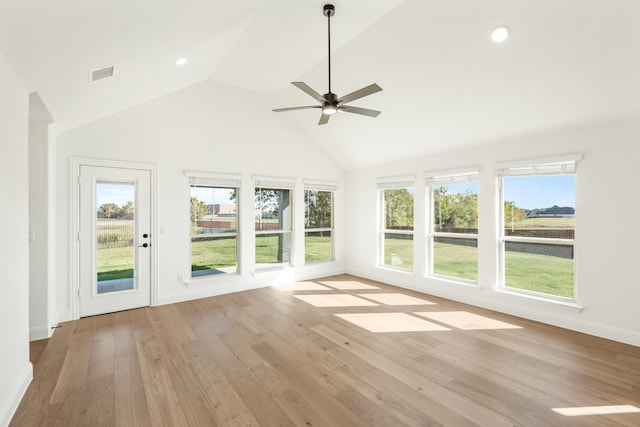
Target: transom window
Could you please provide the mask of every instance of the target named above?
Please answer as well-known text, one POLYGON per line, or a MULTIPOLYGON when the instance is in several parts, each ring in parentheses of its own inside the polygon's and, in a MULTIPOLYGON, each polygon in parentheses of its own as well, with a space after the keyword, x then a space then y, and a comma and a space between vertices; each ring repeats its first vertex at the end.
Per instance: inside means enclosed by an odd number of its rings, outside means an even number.
POLYGON ((190 176, 190 228, 191 278, 227 273, 236 273, 238 269, 238 245, 239 227, 238 220, 239 216, 238 207, 239 190, 241 182, 240 177, 217 177, 213 175, 205 176, 190 176))
POLYGON ((501 194, 502 223, 501 228, 501 287, 522 293, 538 295, 553 299, 576 300, 574 269, 575 224, 575 185, 576 163, 582 156, 573 155, 561 160, 546 160, 497 168, 501 194))
POLYGON ((312 183, 305 183, 304 201, 305 203, 305 262, 308 263, 334 260, 334 255, 333 233, 334 223, 334 194, 336 187, 335 185, 312 183))
POLYGON ((380 213, 379 246, 379 264, 386 267, 408 270, 413 270, 414 264, 413 256, 414 210, 414 177, 404 177, 403 178, 385 179, 378 180, 378 186, 380 213))
POLYGON ((427 195, 430 208, 427 213, 430 217, 427 240, 428 248, 427 253, 428 261, 427 274, 434 276, 443 276, 470 281, 477 282, 478 276, 478 173, 476 168, 471 170, 455 171, 447 173, 426 174, 427 195))

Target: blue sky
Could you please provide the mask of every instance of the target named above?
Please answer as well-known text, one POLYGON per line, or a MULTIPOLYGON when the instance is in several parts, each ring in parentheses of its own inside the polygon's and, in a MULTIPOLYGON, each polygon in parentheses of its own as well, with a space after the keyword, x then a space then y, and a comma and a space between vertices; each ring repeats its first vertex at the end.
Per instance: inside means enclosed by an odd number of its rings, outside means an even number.
POLYGON ((547 208, 555 205, 563 207, 567 206, 571 207, 575 207, 575 175, 567 175, 542 176, 526 177, 513 177, 505 178, 504 182, 504 197, 505 201, 513 201, 517 207, 526 209, 547 208))
POLYGON ((218 188, 196 187, 191 187, 191 196, 197 197, 198 199, 206 204, 232 204, 235 202, 229 199, 234 190, 222 189, 218 188))
POLYGON ((97 208, 107 203, 114 203, 119 206, 123 206, 129 201, 135 202, 135 187, 133 184, 125 183, 100 183, 97 185, 96 200, 97 208))
MULTIPOLYGON (((575 207, 575 175, 566 175, 537 176, 517 177, 509 177, 504 179, 504 197, 505 201, 514 201, 517 207, 525 209, 547 208, 555 205, 565 207, 563 206, 575 207)), ((473 193, 477 193, 477 183, 463 183, 461 184, 453 184, 448 186, 448 194, 465 193, 468 189, 473 193)))

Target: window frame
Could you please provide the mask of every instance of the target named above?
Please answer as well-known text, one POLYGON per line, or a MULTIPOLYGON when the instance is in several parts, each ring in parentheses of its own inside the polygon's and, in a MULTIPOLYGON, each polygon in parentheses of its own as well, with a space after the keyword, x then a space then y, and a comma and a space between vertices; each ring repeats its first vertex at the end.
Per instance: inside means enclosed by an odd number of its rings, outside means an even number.
POLYGON ((415 259, 415 176, 412 175, 397 177, 378 178, 377 183, 378 214, 379 216, 378 226, 377 251, 377 267, 407 273, 414 273, 416 268, 415 259), (386 213, 385 190, 390 190, 407 189, 410 188, 414 189, 414 193, 412 193, 413 201, 413 230, 390 230, 386 228, 386 213), (410 235, 412 243, 412 268, 407 268, 384 264, 385 256, 385 234, 410 235))
MULTIPOLYGON (((425 273, 426 277, 441 279, 471 285, 478 286, 479 280, 472 280, 460 277, 438 274, 434 272, 434 245, 436 238, 440 237, 458 239, 475 240, 477 250, 479 242, 479 232, 472 233, 461 233, 441 232, 435 231, 435 198, 433 194, 434 188, 438 186, 466 183, 474 183, 478 184, 477 196, 479 201, 479 167, 425 173, 425 181, 427 204, 428 208, 427 215, 428 226, 426 227, 427 233, 426 269, 425 273)), ((479 224, 480 210, 478 205, 478 212, 477 227, 479 231, 479 224)), ((476 269, 479 269, 479 257, 477 254, 476 259, 476 269)))
POLYGON ((256 230, 255 223, 255 216, 252 227, 254 231, 254 271, 259 272, 292 267, 295 265, 295 256, 294 223, 295 219, 294 212, 294 196, 296 184, 295 180, 286 178, 268 177, 254 176, 253 201, 254 212, 257 208, 255 202, 255 195, 257 190, 284 190, 289 191, 289 208, 290 214, 289 223, 290 225, 288 230, 283 229, 271 230, 256 230), (288 234, 290 245, 289 262, 258 264, 257 259, 257 237, 263 235, 272 235, 280 233, 283 237, 288 234))
POLYGON ((306 220, 307 218, 306 209, 305 212, 304 234, 305 242, 305 264, 315 264, 325 262, 330 262, 335 261, 335 205, 337 188, 337 184, 333 183, 324 183, 312 181, 304 181, 304 191, 303 200, 307 198, 306 191, 327 192, 331 193, 331 217, 330 221, 331 225, 328 229, 327 227, 321 228, 308 228, 306 220), (329 259, 314 261, 306 261, 306 243, 307 233, 320 232, 326 232, 326 231, 330 232, 331 242, 330 249, 331 253, 329 259))
MULTIPOLYGON (((224 238, 235 237, 236 255, 236 260, 235 271, 224 272, 224 274, 206 274, 194 276, 192 268, 193 264, 193 238, 194 236, 191 232, 191 220, 189 220, 189 278, 187 282, 210 280, 214 278, 240 274, 242 266, 241 252, 241 230, 242 228, 240 210, 240 202, 242 182, 242 178, 240 175, 209 173, 210 172, 186 171, 183 174, 188 178, 189 192, 189 211, 191 208, 191 189, 194 187, 204 187, 216 189, 236 189, 236 229, 234 233, 225 233, 224 238)), ((211 235, 211 239, 222 238, 222 236, 211 235)))
POLYGON ((576 237, 577 229, 575 225, 576 213, 574 213, 574 239, 515 236, 507 236, 505 232, 506 228, 504 204, 504 179, 511 177, 557 176, 574 175, 574 198, 576 206, 575 211, 577 213, 577 164, 582 158, 582 154, 569 154, 564 156, 521 161, 516 162, 499 163, 493 166, 496 173, 498 197, 498 216, 497 220, 498 228, 498 274, 497 289, 500 291, 535 299, 572 305, 578 305, 578 283, 576 271, 576 237), (506 281, 506 246, 508 242, 571 246, 573 250, 573 297, 565 297, 558 295, 507 286, 506 281))

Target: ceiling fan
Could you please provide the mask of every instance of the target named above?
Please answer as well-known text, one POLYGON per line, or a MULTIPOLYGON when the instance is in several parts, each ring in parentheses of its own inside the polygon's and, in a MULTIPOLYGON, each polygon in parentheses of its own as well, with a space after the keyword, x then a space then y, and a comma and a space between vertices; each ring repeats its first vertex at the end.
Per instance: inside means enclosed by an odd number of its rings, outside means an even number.
POLYGON ((331 17, 335 15, 335 8, 333 4, 325 4, 323 8, 323 15, 328 18, 328 93, 321 95, 303 82, 293 82, 291 83, 309 95, 322 105, 293 107, 274 109, 273 112, 279 112, 306 109, 319 108, 323 110, 318 125, 322 125, 327 123, 331 115, 341 111, 373 117, 376 117, 382 112, 374 110, 344 105, 347 103, 380 91, 383 89, 375 83, 360 89, 341 97, 339 97, 331 91, 331 54, 330 21, 331 17))

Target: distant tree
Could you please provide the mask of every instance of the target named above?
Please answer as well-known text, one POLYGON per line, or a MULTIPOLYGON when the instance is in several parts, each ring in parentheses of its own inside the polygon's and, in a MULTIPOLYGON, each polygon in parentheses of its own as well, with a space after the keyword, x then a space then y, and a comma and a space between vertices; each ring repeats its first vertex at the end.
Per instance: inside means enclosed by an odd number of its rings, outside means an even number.
POLYGON ((119 213, 120 213, 121 209, 119 206, 114 203, 106 203, 102 205, 101 205, 99 209, 106 218, 111 218, 115 216, 119 213))
POLYGON ((305 226, 311 228, 327 228, 331 227, 331 217, 333 193, 328 191, 319 191, 309 190, 305 192, 304 200, 305 202, 305 226))
POLYGON ((413 228, 414 214, 414 199, 413 194, 409 192, 405 187, 401 189, 388 189, 384 191, 386 228, 391 229, 403 229, 413 228))
POLYGON ((477 194, 473 193, 469 190, 464 193, 448 194, 448 188, 445 186, 439 186, 434 188, 433 194, 434 198, 435 224, 436 228, 445 228, 449 227, 456 228, 477 228, 478 210, 478 203, 477 194))
POLYGON ((121 207, 121 213, 123 216, 129 214, 133 214, 134 212, 134 205, 132 201, 128 201, 126 204, 121 207))
POLYGON ((504 217, 505 225, 525 220, 527 216, 525 209, 519 208, 515 205, 515 202, 509 201, 504 201, 504 217))
POLYGON ((281 190, 267 189, 260 188, 256 188, 254 200, 255 200, 255 207, 257 210, 277 216, 280 210, 280 196, 281 190))
POLYGON ((196 221, 200 220, 208 214, 208 208, 206 204, 202 201, 192 196, 191 199, 191 223, 195 228, 196 221))

